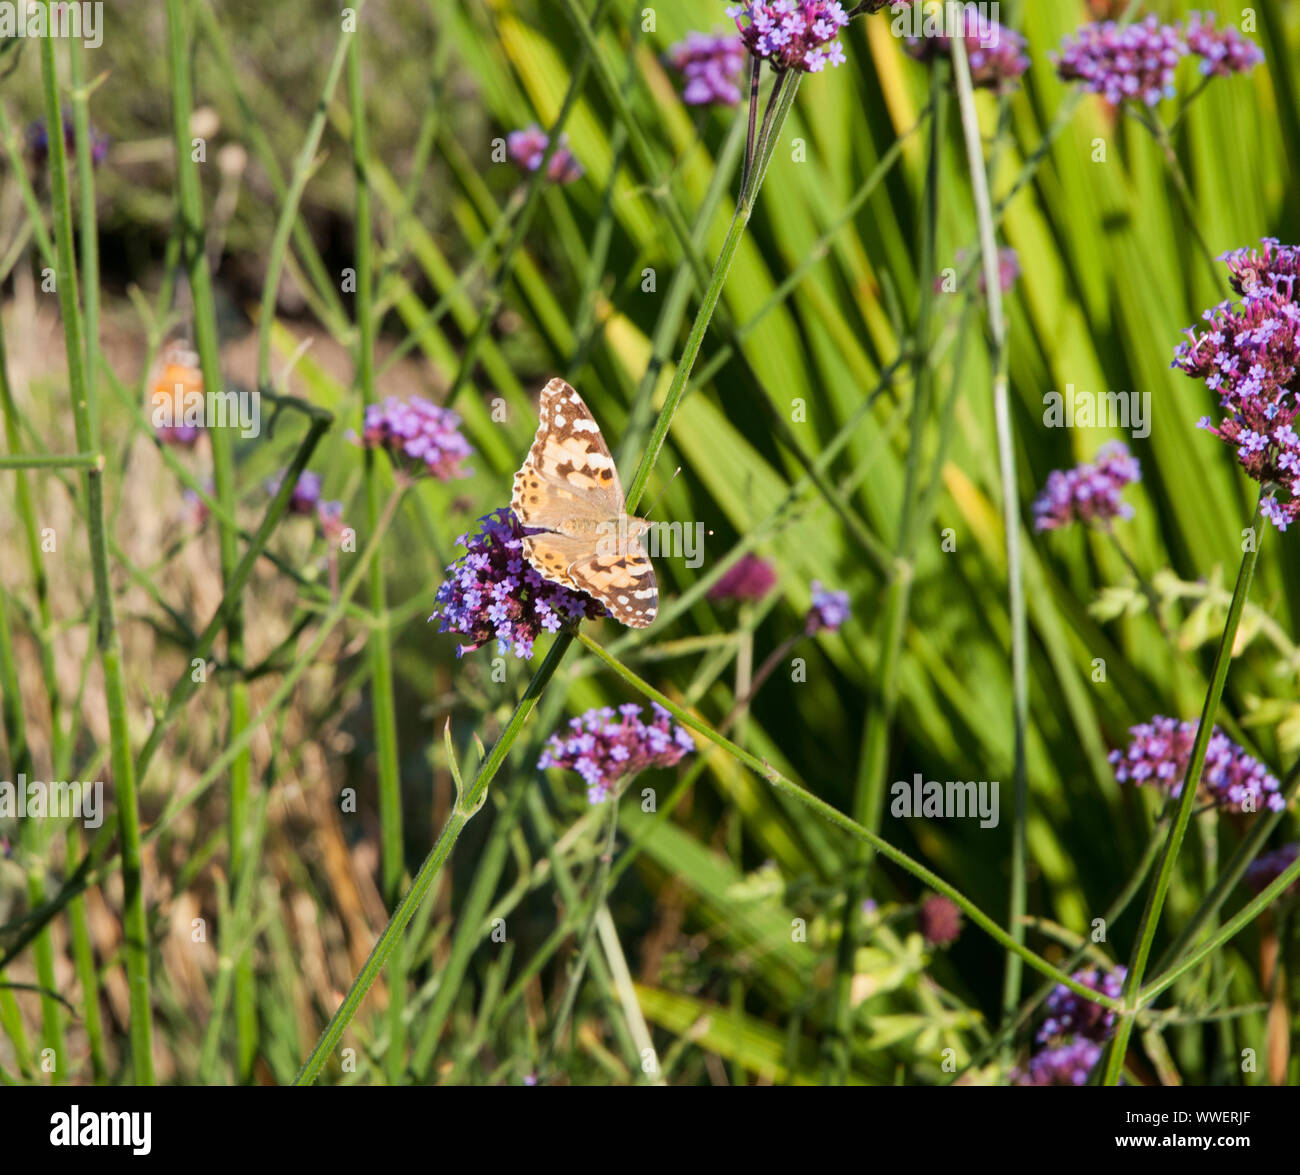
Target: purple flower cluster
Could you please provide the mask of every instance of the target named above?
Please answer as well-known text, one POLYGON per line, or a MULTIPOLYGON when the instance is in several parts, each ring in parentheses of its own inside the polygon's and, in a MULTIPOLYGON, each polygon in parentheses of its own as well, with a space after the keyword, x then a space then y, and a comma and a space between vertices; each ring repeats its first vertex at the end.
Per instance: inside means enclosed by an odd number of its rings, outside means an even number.
POLYGON ((1203 313, 1204 329, 1187 328, 1188 341, 1177 345, 1171 365, 1218 393, 1224 416, 1216 426, 1208 416, 1199 425, 1235 449, 1238 461, 1251 477, 1274 490, 1264 498, 1263 513, 1282 531, 1300 515, 1300 440, 1293 427, 1299 406, 1292 384, 1300 367, 1300 304, 1296 300, 1295 280, 1300 268, 1300 250, 1269 240, 1262 242, 1262 251, 1240 250, 1225 255, 1234 288, 1243 295, 1240 303, 1223 302, 1203 313), (1279 501, 1278 490, 1285 490, 1287 497, 1279 501))
MULTIPOLYGON (((1012 86, 1027 70, 1030 63, 1025 51, 1027 44, 1025 38, 1014 30, 1006 29, 973 4, 963 9, 963 30, 960 35, 966 50, 973 87, 1004 91, 1012 86)), ((905 43, 907 53, 917 61, 928 62, 940 55, 950 55, 953 38, 945 33, 918 37, 909 36, 905 43)))
POLYGON ((1132 517, 1133 507, 1121 500, 1120 494, 1127 485, 1141 479, 1140 464, 1121 442, 1112 442, 1102 447, 1094 463, 1084 463, 1070 470, 1052 472, 1033 506, 1035 531, 1060 529, 1077 521, 1108 523, 1111 519, 1132 517))
POLYGON ((747 553, 734 563, 709 590, 707 595, 710 600, 736 599, 743 600, 757 600, 765 597, 776 583, 776 573, 771 564, 756 555, 747 553))
POLYGON ((958 939, 963 927, 961 909, 949 898, 940 894, 930 894, 920 903, 917 913, 918 928, 925 942, 932 946, 949 946, 958 939))
POLYGON ((1294 301, 1300 300, 1300 291, 1295 288, 1300 277, 1300 247, 1283 245, 1275 238, 1263 238, 1258 249, 1243 248, 1225 253, 1221 258, 1229 270, 1229 284, 1242 297, 1255 297, 1270 293, 1285 300, 1294 301))
POLYGON ((361 442, 366 447, 384 449, 397 467, 411 476, 429 474, 443 481, 469 475, 461 466, 472 450, 460 430, 460 417, 453 411, 434 404, 418 396, 412 396, 408 402, 393 397, 367 406, 361 442))
POLYGON ((576 771, 587 784, 589 802, 597 804, 615 794, 618 782, 647 768, 673 766, 696 747, 687 729, 673 723, 669 711, 652 702, 653 720, 648 724, 641 719, 642 707, 634 702, 619 707, 617 712, 607 707, 590 710, 569 722, 570 733, 551 735, 538 763, 540 769, 553 767, 576 771))
POLYGON ((1186 24, 1162 24, 1154 15, 1124 27, 1111 20, 1087 25, 1063 40, 1059 54, 1051 55, 1062 80, 1082 82, 1088 91, 1099 94, 1114 105, 1136 100, 1150 107, 1176 94, 1175 75, 1178 64, 1190 54, 1201 58, 1201 72, 1207 76, 1227 76, 1248 71, 1265 59, 1257 45, 1241 36, 1234 27, 1215 28, 1213 15, 1192 13, 1186 24))
MULTIPOLYGON (((1261 855, 1247 867, 1244 878, 1246 886, 1257 894, 1263 891, 1294 863, 1300 852, 1300 843, 1293 843, 1261 855)), ((1300 877, 1279 896, 1286 898, 1300 897, 1300 877)))
MULTIPOLYGON (((1048 996, 1045 1002, 1046 1018, 1040 1028, 1036 1040, 1044 1045, 1058 1037, 1075 1036, 1096 1042, 1104 1042, 1111 1034, 1116 1014, 1101 1005, 1081 996, 1059 983, 1048 996)), ((1114 999, 1120 997, 1127 972, 1125 967, 1121 966, 1112 971, 1104 971, 1098 967, 1085 968, 1072 974, 1073 980, 1092 990, 1114 999)))
MULTIPOLYGON (((538 169, 549 143, 549 137, 538 125, 532 124, 525 129, 513 132, 507 138, 507 148, 510 159, 523 170, 532 172, 538 169)), ((564 184, 574 182, 584 174, 584 170, 567 146, 567 135, 561 135, 560 141, 548 164, 547 177, 554 182, 564 184)))
POLYGON ((736 82, 744 68, 745 44, 738 36, 725 34, 711 35, 692 30, 685 40, 671 47, 668 53, 669 62, 684 76, 683 101, 690 105, 717 105, 735 106, 741 101, 741 93, 736 82))
POLYGON ((1087 1038, 1079 1038, 1054 1047, 1041 1050, 1031 1057, 1025 1067, 1015 1070, 1012 1076, 1013 1084, 1023 1086, 1083 1086, 1101 1055, 1101 1045, 1087 1038))
POLYGON ((837 35, 850 21, 839 0, 745 0, 727 9, 727 16, 735 20, 743 44, 754 56, 766 60, 779 72, 795 69, 813 73, 822 71, 828 65, 837 66, 847 60, 837 35))
MULTIPOLYGON (((43 166, 48 156, 49 136, 46 122, 42 117, 29 125, 26 132, 26 141, 28 150, 34 162, 39 166, 43 166)), ((92 167, 98 167, 107 156, 110 141, 106 136, 99 134, 91 125, 89 132, 92 167)), ((65 148, 71 158, 75 150, 75 129, 71 115, 65 112, 62 117, 63 135, 65 148)))
POLYGON ((1215 28, 1215 14, 1191 13, 1184 29, 1185 38, 1189 51, 1201 58, 1200 69, 1203 75, 1224 77, 1247 72, 1264 61, 1264 53, 1255 43, 1241 36, 1236 28, 1229 26, 1219 29, 1215 28))
POLYGON ((824 589, 820 581, 813 581, 811 585, 812 604, 806 620, 805 631, 806 635, 813 635, 822 631, 837 631, 850 616, 848 591, 835 591, 824 589))
MULTIPOLYGON (((320 500, 322 485, 319 474, 303 470, 289 497, 288 512, 299 515, 310 515, 314 513, 320 500)), ((279 492, 285 476, 283 472, 268 479, 266 485, 267 491, 273 496, 279 492)))
MULTIPOLYGON (((1111 750, 1109 758, 1118 782, 1139 785, 1152 782, 1174 798, 1180 795, 1189 764, 1197 727, 1194 723, 1157 715, 1148 722, 1130 728, 1131 742, 1126 750, 1111 750)), ((1210 739, 1199 787, 1207 801, 1235 812, 1257 812, 1266 807, 1276 812, 1285 807, 1278 778, 1216 727, 1210 739)))
MULTIPOLYGON (((1022 273, 1017 251, 1009 246, 999 247, 997 263, 999 285, 1002 293, 1007 293, 1022 273)), ((966 249, 958 249, 954 257, 954 269, 959 270, 965 267, 968 256, 966 249)), ((982 263, 977 266, 977 280, 978 288, 981 293, 987 293, 987 283, 984 269, 982 263)), ((935 278, 934 287, 936 292, 945 292, 945 274, 942 273, 935 278)))
POLYGON ((437 607, 430 618, 439 617, 441 632, 454 632, 470 637, 472 643, 459 646, 458 657, 496 637, 500 653, 511 651, 518 659, 532 658, 534 641, 543 630, 554 633, 569 622, 583 618, 596 619, 607 615, 603 606, 590 597, 544 579, 526 562, 521 541, 530 532, 521 527, 510 508, 503 508, 481 518, 481 530, 471 538, 463 534, 457 541, 468 552, 447 569, 446 579, 437 591, 437 607))
POLYGON ((1163 24, 1153 15, 1125 27, 1111 21, 1085 25, 1062 41, 1060 52, 1050 56, 1062 80, 1082 82, 1087 91, 1099 94, 1116 106, 1126 100, 1139 100, 1148 106, 1156 106, 1164 97, 1173 97, 1176 92, 1174 77, 1177 66, 1188 50, 1178 26, 1163 24))

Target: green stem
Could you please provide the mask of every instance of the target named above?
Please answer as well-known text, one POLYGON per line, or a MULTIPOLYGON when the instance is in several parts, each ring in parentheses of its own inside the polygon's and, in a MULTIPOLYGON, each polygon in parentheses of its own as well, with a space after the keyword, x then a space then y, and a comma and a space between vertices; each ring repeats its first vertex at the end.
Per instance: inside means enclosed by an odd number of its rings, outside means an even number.
POLYGON ((663 706, 684 725, 702 735, 755 772, 777 791, 806 805, 829 823, 911 873, 929 887, 953 900, 971 919, 1004 948, 1017 954, 1038 971, 1087 999, 1113 1010, 1120 1010, 1120 1001, 1105 996, 1082 985, 1017 942, 953 886, 903 852, 785 776, 769 764, 731 742, 636 675, 585 634, 579 632, 576 639, 637 691, 663 706))
MULTIPOLYGON (((929 417, 933 372, 929 352, 934 289, 927 275, 934 273, 941 184, 941 162, 945 139, 947 71, 939 66, 931 71, 930 109, 933 113, 925 191, 925 205, 917 266, 919 301, 912 352, 914 394, 912 398, 903 491, 886 602, 880 621, 879 697, 873 696, 864 719, 865 737, 852 808, 854 818, 873 832, 880 832, 892 731, 900 690, 899 674, 913 582, 912 558, 916 542, 914 516, 917 510, 925 425, 929 417)), ((871 856, 869 845, 859 846, 850 867, 842 912, 830 1020, 833 1029, 824 1048, 824 1070, 827 1080, 842 1085, 850 1068, 851 988, 860 921, 860 904, 866 895, 871 856)))
MULTIPOLYGON (((1128 1043, 1133 1027, 1133 1015, 1139 1007, 1142 980, 1178 857, 1194 808, 1215 717, 1225 684, 1235 638, 1258 558, 1263 491, 1261 490, 1251 527, 1252 541, 1242 560, 1223 632, 1216 654, 1211 678, 1179 799, 1177 813, 1162 855, 1157 875, 1150 889, 1129 963, 1122 996, 1126 1014, 1118 1019, 1115 1035, 1108 1044, 1102 1062, 1102 1084, 1116 1085, 1121 1076, 1128 1043)), ((1230 921, 1220 934, 1232 926, 1230 921)))
MULTIPOLYGON (((1027 898, 1027 829, 1028 787, 1026 757, 1026 735, 1028 723, 1028 632, 1020 549, 1019 503, 1007 371, 1006 324, 1003 316, 994 217, 965 43, 953 38, 953 65, 978 226, 988 311, 995 420, 999 458, 1008 583, 1011 635, 1014 742, 1014 808, 1008 925, 1014 941, 1023 944, 1025 932, 1023 917, 1027 898)), ((1023 970, 1018 955, 1007 956, 1002 996, 1003 1021, 1014 1016, 1020 997, 1023 970)))
POLYGON ((446 862, 462 830, 486 799, 488 785, 500 767, 546 685, 557 670, 573 639, 570 634, 562 634, 555 639, 542 664, 532 678, 509 723, 481 767, 468 793, 457 792, 457 802, 442 832, 389 921, 341 1004, 334 1014, 294 1080, 294 1085, 308 1085, 314 1082, 401 937, 404 930, 446 862))
MULTIPOLYGON (((390 633, 387 626, 375 625, 370 635, 371 697, 377 756, 379 813, 381 833, 381 891, 389 911, 400 898, 404 872, 402 803, 390 633)), ((373 278, 371 202, 367 171, 367 125, 361 52, 361 28, 352 37, 348 58, 348 89, 351 118, 357 247, 355 316, 357 333, 356 380, 360 388, 362 413, 376 401, 374 355, 376 324, 373 308, 373 278)), ((405 965, 399 950, 390 979, 389 1046, 386 1058, 388 1081, 399 1084, 405 1059, 405 965)), ((372 531, 381 511, 383 490, 376 465, 378 454, 373 448, 364 450, 364 478, 367 518, 372 531)), ((378 557, 371 564, 369 574, 369 606, 376 620, 385 616, 387 608, 384 568, 378 557)))
MULTIPOLYGON (((121 643, 116 626, 108 563, 108 546, 104 524, 103 482, 101 469, 86 469, 83 476, 97 613, 97 643, 103 671, 123 872, 124 947, 128 987, 129 1031, 135 1083, 148 1086, 153 1083, 152 1036, 147 921, 143 895, 138 804, 130 745, 121 643)), ((66 153, 62 134, 50 133, 48 152, 57 264, 56 279, 63 321, 71 403, 78 448, 85 453, 98 447, 86 376, 66 153)), ((40 55, 46 123, 52 129, 62 125, 54 38, 40 38, 40 55)), ((52 17, 53 0, 44 0, 47 17, 52 17)))
POLYGON ((578 940, 577 949, 562 1004, 554 1023, 548 1045, 539 1063, 539 1073, 544 1079, 552 1059, 557 1053, 562 1035, 572 1013, 586 968, 595 933, 597 917, 606 900, 611 864, 616 842, 619 795, 615 794, 608 799, 609 813, 596 878, 592 888, 587 919, 578 940))
MULTIPOLYGON (((258 388, 264 390, 271 386, 271 344, 280 279, 290 239, 298 219, 298 210, 304 189, 315 167, 315 156, 327 120, 329 107, 343 70, 352 33, 343 30, 331 59, 326 79, 295 162, 292 176, 273 235, 267 259, 267 269, 258 319, 258 388)), ((359 22, 366 0, 355 0, 352 17, 359 22)))
MULTIPOLYGON (((167 0, 168 41, 171 77, 174 144, 176 155, 181 254, 186 266, 193 299, 193 331, 205 389, 219 389, 223 386, 214 294, 206 248, 206 220, 198 168, 191 141, 193 105, 189 33, 183 0, 167 0)), ((249 1082, 258 1047, 256 992, 250 954, 244 952, 235 960, 235 1012, 238 1079, 249 1082)), ((229 858, 232 877, 242 874, 250 831, 251 755, 245 751, 231 762, 228 813, 229 858)), ((215 495, 226 517, 233 516, 237 496, 233 439, 228 428, 209 427, 215 495)), ((250 711, 248 686, 236 676, 227 687, 228 740, 237 739, 248 723, 250 711)), ((226 655, 231 665, 242 666, 244 651, 242 605, 236 592, 226 617, 226 655)), ((222 519, 218 527, 223 584, 228 590, 239 560, 237 527, 222 519)))

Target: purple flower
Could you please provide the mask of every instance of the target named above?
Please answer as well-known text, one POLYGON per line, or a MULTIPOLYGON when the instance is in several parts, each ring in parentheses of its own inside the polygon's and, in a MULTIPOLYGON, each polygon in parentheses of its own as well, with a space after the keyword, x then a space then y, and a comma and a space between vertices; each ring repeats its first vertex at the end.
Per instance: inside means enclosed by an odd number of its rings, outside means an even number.
POLYGON ((962 930, 962 915, 959 907, 948 897, 938 894, 930 894, 920 902, 917 913, 918 928, 925 942, 932 946, 947 946, 956 941, 962 930))
MULTIPOLYGON (((1021 274, 1021 268, 1016 250, 1009 246, 999 247, 997 262, 999 285, 1002 293, 1007 293, 1021 274)), ((978 288, 981 293, 987 293, 987 283, 983 264, 979 263, 976 270, 978 288)), ((958 249, 954 257, 954 268, 959 270, 965 267, 968 255, 965 249, 958 249)), ((940 274, 935 279, 934 286, 935 292, 944 292, 944 275, 940 274)))
MULTIPOLYGON (((963 9, 963 30, 960 35, 967 53, 972 85, 976 87, 1004 91, 1011 88, 1031 64, 1025 52, 1027 42, 1023 36, 988 17, 972 3, 963 9)), ((917 61, 930 62, 940 55, 950 55, 953 37, 942 31, 939 35, 906 38, 906 52, 917 61)))
POLYGON ((844 591, 832 591, 824 589, 819 581, 813 581, 811 585, 812 605, 806 621, 805 631, 808 636, 823 631, 837 631, 850 616, 848 592, 844 591))
POLYGON ((840 30, 850 22, 839 0, 745 0, 726 9, 727 16, 734 19, 744 46, 756 57, 767 60, 778 73, 793 69, 805 72, 821 72, 827 64, 838 66, 846 59, 837 38, 840 30))
MULTIPOLYGON (((1079 995, 1060 983, 1049 994, 1044 1005, 1047 1016, 1040 1028, 1036 1038, 1039 1043, 1047 1043, 1058 1037, 1076 1036, 1095 1042, 1104 1042, 1111 1034, 1116 1014, 1101 1005, 1079 995)), ((1104 971, 1098 967, 1087 968, 1073 973, 1071 978, 1089 989, 1112 998, 1120 997, 1127 972, 1125 967, 1119 966, 1113 971, 1104 971)))
POLYGON ((342 534, 346 527, 342 519, 342 501, 326 501, 322 500, 317 503, 317 517, 323 536, 332 541, 337 540, 342 534))
MULTIPOLYGON (((1179 797, 1189 765, 1197 724, 1157 715, 1150 722, 1129 728, 1132 741, 1125 751, 1111 750, 1109 758, 1118 782, 1139 785, 1153 783, 1171 797, 1179 797)), ((1278 779, 1261 764, 1216 727, 1211 734, 1198 790, 1208 802, 1235 812, 1256 812, 1265 807, 1278 812, 1285 806, 1278 779)))
MULTIPOLYGON (((46 121, 41 117, 29 125, 26 132, 27 148, 34 162, 39 166, 44 166, 48 155, 49 136, 46 121)), ((98 133, 93 126, 89 126, 89 133, 92 167, 98 167, 106 157, 109 146, 109 138, 98 133)), ((65 148, 71 158, 75 150, 75 130, 73 120, 69 113, 64 112, 62 120, 65 148)))
POLYGON ((1258 249, 1243 248, 1225 253, 1219 259, 1225 262, 1230 272, 1229 282, 1233 289, 1244 298, 1260 297, 1272 294, 1288 301, 1298 301, 1300 290, 1295 289, 1300 273, 1300 247, 1281 245, 1276 238, 1263 238, 1258 249))
POLYGON ((1244 296, 1241 303, 1224 302, 1204 312, 1205 329, 1187 328, 1188 341, 1177 345, 1172 365, 1218 393, 1224 416, 1217 425, 1206 418, 1201 426, 1234 449, 1239 463, 1252 478, 1271 490, 1262 503, 1264 515, 1282 531, 1300 515, 1300 443, 1293 426, 1300 405, 1291 386, 1300 368, 1300 304, 1295 299, 1294 281, 1300 269, 1300 250, 1269 239, 1261 243, 1262 252, 1239 250, 1225 255, 1233 286, 1244 296))
POLYGON ((734 563, 708 591, 707 595, 710 600, 735 599, 757 600, 767 595, 776 582, 776 574, 771 564, 756 555, 747 553, 734 563))
POLYGON ((1264 61, 1264 53, 1255 43, 1241 36, 1236 28, 1229 26, 1219 29, 1215 29, 1215 15, 1211 13, 1191 13, 1184 28, 1186 44, 1191 53, 1202 58, 1200 69, 1203 75, 1224 77, 1247 72, 1264 61))
POLYGON ((495 637, 501 653, 509 651, 522 660, 532 658, 534 641, 543 630, 554 634, 567 624, 583 618, 597 619, 607 615, 603 606, 590 597, 544 579, 526 562, 521 541, 530 532, 521 527, 510 508, 503 508, 481 518, 481 530, 471 538, 463 535, 457 541, 468 552, 447 569, 446 578, 437 593, 437 607, 430 618, 439 617, 441 632, 454 632, 470 637, 472 643, 459 646, 458 657, 495 637))
POLYGON ((470 455, 471 448, 459 430, 460 418, 454 411, 434 404, 418 396, 412 396, 408 402, 391 396, 381 403, 371 403, 366 410, 361 443, 368 448, 381 448, 387 451, 394 464, 412 476, 429 474, 443 481, 468 476, 469 471, 461 468, 460 463, 470 455))
POLYGON ((1012 1075, 1012 1084, 1024 1086, 1083 1086, 1100 1057, 1102 1045, 1086 1038, 1079 1038, 1054 1047, 1041 1050, 1031 1058, 1025 1067, 1016 1069, 1012 1075))
POLYGON ((1176 93, 1174 78, 1176 67, 1189 50, 1177 25, 1162 25, 1154 15, 1124 27, 1110 21, 1084 25, 1072 36, 1067 36, 1062 42, 1059 54, 1050 55, 1062 80, 1081 82, 1088 91, 1101 95, 1114 105, 1135 100, 1152 107, 1176 93))
MULTIPOLYGON (((300 515, 312 515, 316 512, 321 492, 321 480, 318 474, 305 470, 300 476, 290 496, 288 507, 289 513, 300 515)), ((267 490, 272 496, 278 493, 283 481, 284 473, 269 478, 266 484, 267 490)))
POLYGON ((692 105, 714 104, 734 106, 742 100, 737 80, 744 67, 745 44, 737 35, 711 35, 692 30, 685 40, 671 47, 668 52, 668 60, 684 77, 683 102, 692 105))
MULTIPOLYGON (((1244 880, 1247 887, 1257 894, 1263 891, 1294 863, 1300 852, 1300 843, 1292 843, 1257 857, 1246 869, 1244 880)), ((1279 895, 1284 898, 1292 898, 1300 895, 1300 878, 1298 878, 1279 895)))
MULTIPOLYGON (((523 130, 512 132, 507 138, 507 148, 511 160, 522 169, 530 172, 537 171, 549 143, 549 137, 538 125, 532 124, 523 130)), ((585 172, 567 146, 567 135, 562 134, 558 145, 548 165, 547 175, 550 180, 563 184, 568 184, 580 178, 585 172)))
POLYGON ((587 785, 589 801, 595 805, 614 795, 617 783, 647 768, 673 766, 696 747, 687 729, 673 723, 669 711, 652 702, 652 721, 648 724, 641 719, 642 707, 634 702, 619 707, 617 712, 607 707, 590 710, 569 722, 569 733, 552 733, 537 765, 542 769, 553 767, 577 771, 587 785))
POLYGON ((1035 531, 1060 529, 1077 521, 1107 523, 1114 518, 1130 518, 1133 514, 1132 506, 1122 501, 1120 495, 1125 486, 1140 479, 1140 465, 1121 442, 1112 442, 1102 447, 1094 464, 1083 463, 1071 470, 1052 472, 1033 506, 1035 531))

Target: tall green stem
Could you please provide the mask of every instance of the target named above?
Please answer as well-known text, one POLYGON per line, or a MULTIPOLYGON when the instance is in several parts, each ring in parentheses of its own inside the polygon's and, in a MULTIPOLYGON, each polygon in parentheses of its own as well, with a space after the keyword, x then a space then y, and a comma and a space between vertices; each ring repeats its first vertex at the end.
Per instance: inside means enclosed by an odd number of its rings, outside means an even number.
MULTIPOLYGON (((381 884, 385 904, 391 911, 400 897, 404 871, 402 803, 389 625, 378 622, 370 633, 371 696, 377 755, 379 815, 381 830, 381 884)), ((375 402, 373 270, 371 206, 367 169, 367 127, 361 53, 361 33, 359 27, 349 45, 348 80, 355 180, 356 286, 355 316, 357 332, 356 375, 363 411, 375 402)), ((389 1083, 399 1083, 405 1061, 405 968, 400 949, 394 961, 390 985, 388 1071, 389 1083)), ((364 453, 365 498, 368 523, 373 531, 383 506, 383 489, 376 464, 377 452, 367 448, 364 453)), ((384 570, 380 557, 371 562, 368 580, 370 609, 376 621, 383 621, 387 609, 384 570)))
MULTIPOLYGON (((213 289, 206 249, 205 215, 199 173, 191 138, 193 99, 188 33, 183 0, 168 0, 167 8, 173 123, 177 170, 181 249, 193 297, 195 342, 205 389, 219 389, 223 386, 213 289)), ((239 562, 238 533, 232 522, 236 497, 233 439, 229 430, 210 423, 207 433, 211 445, 215 496, 225 512, 218 525, 223 584, 229 587, 239 562)), ((256 990, 250 954, 245 950, 236 957, 234 998, 239 1080, 249 1081, 257 1051, 256 990)), ((230 767, 228 819, 230 869, 233 877, 242 874, 250 833, 251 755, 246 752, 236 757, 230 767)), ((228 740, 237 739, 247 725, 250 714, 248 687, 240 675, 234 674, 227 688, 229 717, 228 740)), ((226 618, 227 661, 241 668, 244 652, 242 605, 236 595, 226 618)))
POLYGON ((1222 696, 1236 635, 1258 558, 1263 491, 1261 491, 1251 526, 1251 540, 1243 556, 1224 628, 1216 654, 1210 682, 1182 786, 1177 813, 1162 854, 1157 874, 1150 888, 1129 962, 1122 995, 1125 1014, 1118 1019, 1114 1036, 1108 1044, 1102 1060, 1102 1084, 1116 1085, 1120 1078, 1139 1000, 1143 978, 1178 857, 1196 802, 1201 776, 1218 706, 1222 696))
MULTIPOLYGON (((1020 549, 1019 502, 1008 381, 1006 339, 993 211, 968 60, 962 38, 952 39, 954 71, 979 233, 988 316, 995 420, 999 459, 1011 630, 1014 807, 1008 927, 1013 940, 1023 945, 1025 931, 1023 916, 1026 905, 1028 782, 1026 760, 1026 735, 1028 723, 1028 628, 1020 549)), ((1022 961, 1017 953, 1007 955, 1002 994, 1003 1020, 1013 1017, 1019 1002, 1022 980, 1022 961)))
MULTIPOLYGON (((130 745, 121 643, 117 629, 108 562, 108 542, 104 524, 103 467, 82 471, 97 612, 97 645, 102 666, 110 731, 111 757, 122 856, 124 920, 124 955, 128 984, 129 1032, 135 1083, 153 1085, 148 933, 143 894, 138 803, 130 745)), ((48 135, 48 153, 56 255, 56 280, 63 322, 73 420, 79 450, 97 451, 96 413, 91 409, 86 374, 65 144, 60 133, 48 135)), ((40 38, 40 56, 46 123, 52 129, 63 125, 53 37, 40 38)), ((52 19, 53 0, 45 0, 47 18, 52 19)))

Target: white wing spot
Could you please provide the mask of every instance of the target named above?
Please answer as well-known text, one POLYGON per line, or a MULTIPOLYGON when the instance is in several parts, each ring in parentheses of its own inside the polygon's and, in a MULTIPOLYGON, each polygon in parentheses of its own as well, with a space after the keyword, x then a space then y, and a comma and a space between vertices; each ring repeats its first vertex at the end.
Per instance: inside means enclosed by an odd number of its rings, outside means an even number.
POLYGON ((599 427, 593 420, 587 419, 578 419, 573 426, 575 432, 582 432, 599 433, 599 427))
POLYGON ((570 401, 575 404, 580 404, 581 402, 580 396, 576 392, 572 392, 569 397, 570 401))
POLYGON ((563 416, 557 413, 554 418, 554 422, 557 427, 562 427, 565 421, 563 416))

